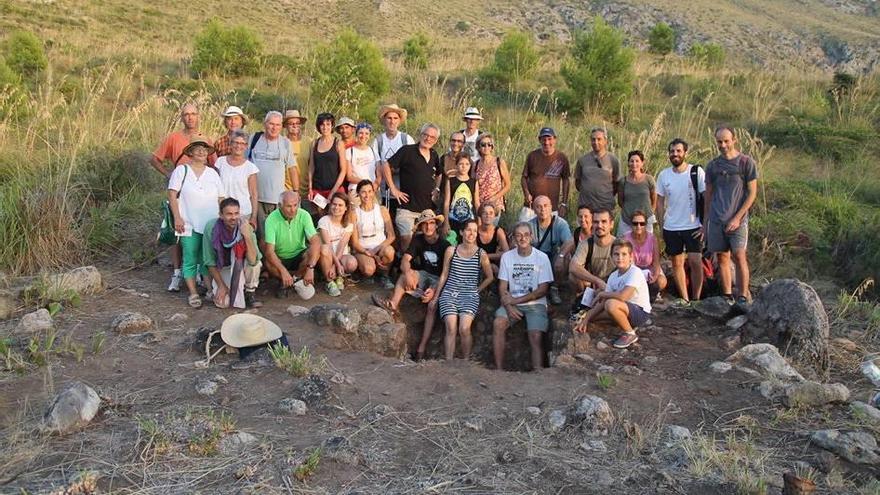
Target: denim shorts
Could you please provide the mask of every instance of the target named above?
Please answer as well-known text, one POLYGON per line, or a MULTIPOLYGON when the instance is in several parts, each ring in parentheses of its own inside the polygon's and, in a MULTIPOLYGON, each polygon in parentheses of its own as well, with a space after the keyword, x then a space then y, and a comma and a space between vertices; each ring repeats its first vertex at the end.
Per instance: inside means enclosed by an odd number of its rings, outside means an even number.
MULTIPOLYGON (((526 330, 532 332, 547 332, 549 325, 549 319, 546 305, 542 304, 524 304, 515 306, 519 311, 523 313, 523 318, 526 323, 526 330)), ((496 318, 509 319, 507 312, 503 305, 496 310, 495 315, 496 318)))

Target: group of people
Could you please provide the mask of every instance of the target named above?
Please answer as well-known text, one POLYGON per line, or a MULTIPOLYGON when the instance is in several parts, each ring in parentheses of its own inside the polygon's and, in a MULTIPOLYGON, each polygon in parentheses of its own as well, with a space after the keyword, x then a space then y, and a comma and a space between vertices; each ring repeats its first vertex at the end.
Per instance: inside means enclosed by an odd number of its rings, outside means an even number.
POLYGON ((174 271, 168 290, 177 292, 184 281, 191 307, 201 307, 200 279, 217 307, 259 307, 255 291, 261 280, 276 279, 276 296, 285 298, 291 288, 304 300, 314 295, 317 269, 330 296, 339 296, 350 279, 372 278, 391 295, 374 294, 373 303, 396 313, 405 294, 426 303, 426 319, 416 358, 423 357, 438 313, 445 326, 444 356, 452 360, 459 340, 462 356, 468 358, 472 348, 471 325, 480 307, 481 296, 496 280, 500 304, 494 315, 493 344, 496 367, 503 368, 506 332, 512 324, 524 320, 535 370, 543 365, 542 335, 549 327, 548 306, 562 304, 562 290, 577 294, 572 311, 575 330, 585 332, 596 318, 608 316, 623 330, 613 347, 627 348, 639 339, 635 329, 649 321, 651 302, 668 288, 654 226, 660 225, 679 307, 702 297, 704 247, 717 257, 721 294, 746 305, 750 300, 747 257, 748 211, 755 199, 757 173, 754 160, 737 150, 733 129, 719 126, 714 133, 719 155, 704 168, 687 162, 688 142, 676 138, 667 145, 670 165, 655 178, 647 172, 642 151, 629 151, 625 176, 617 157, 608 151, 608 133, 603 127, 591 130, 591 151, 578 159, 572 171, 568 157, 557 148, 557 134, 548 126, 538 132, 539 147, 527 155, 521 176, 524 204, 510 233, 499 224, 512 183, 509 163, 495 153, 495 137, 480 128, 483 118, 477 107, 464 110, 464 128, 450 134, 447 148, 439 150, 440 128, 432 123, 423 124, 415 138, 399 130, 409 114, 396 104, 382 105, 377 116, 384 129, 374 136, 372 125, 323 112, 314 119, 318 137, 309 141, 302 132, 307 119, 296 110, 266 113, 261 131, 250 134, 244 130, 249 118, 235 105, 221 114, 227 133, 213 141, 200 134, 198 109, 189 103, 180 110, 183 129, 170 134, 153 154, 152 165, 168 178, 168 201, 179 241, 172 249, 174 271), (578 201, 574 231, 566 220, 572 172, 578 201), (736 267, 736 293, 732 282, 731 257, 736 267), (613 229, 617 206, 620 220, 613 229))

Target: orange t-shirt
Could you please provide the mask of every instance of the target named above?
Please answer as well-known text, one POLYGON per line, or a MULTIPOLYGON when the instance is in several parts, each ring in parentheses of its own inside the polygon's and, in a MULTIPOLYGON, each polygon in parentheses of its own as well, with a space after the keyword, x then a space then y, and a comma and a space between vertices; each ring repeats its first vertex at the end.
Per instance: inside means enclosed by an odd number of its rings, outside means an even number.
MULTIPOLYGON (((185 164, 191 162, 190 157, 182 154, 183 151, 190 142, 190 136, 181 131, 175 131, 168 135, 160 145, 152 154, 162 162, 168 161, 174 165, 185 164)), ((216 160, 216 156, 213 152, 208 158, 208 164, 212 166, 216 160)))

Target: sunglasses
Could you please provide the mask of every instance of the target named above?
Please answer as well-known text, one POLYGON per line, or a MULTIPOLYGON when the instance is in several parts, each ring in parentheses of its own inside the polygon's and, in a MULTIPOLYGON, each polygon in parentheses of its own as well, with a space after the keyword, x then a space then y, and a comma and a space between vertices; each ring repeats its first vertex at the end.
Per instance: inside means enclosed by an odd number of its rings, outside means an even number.
POLYGON ((486 147, 493 148, 494 146, 494 144, 490 142, 481 142, 480 144, 479 142, 479 147, 486 147))
POLYGON ((635 221, 631 222, 633 226, 646 226, 646 222, 638 222, 635 221))

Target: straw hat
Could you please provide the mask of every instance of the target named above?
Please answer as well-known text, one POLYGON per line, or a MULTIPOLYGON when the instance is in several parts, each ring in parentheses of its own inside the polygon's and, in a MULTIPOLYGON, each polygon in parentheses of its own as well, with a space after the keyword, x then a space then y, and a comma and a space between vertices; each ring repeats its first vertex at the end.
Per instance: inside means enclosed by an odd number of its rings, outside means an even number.
POLYGON ((417 232, 419 228, 422 223, 432 220, 434 220, 438 223, 443 222, 445 216, 435 214, 434 210, 428 209, 424 209, 417 218, 417 220, 413 228, 417 232))
POLYGON ((268 343, 281 338, 282 332, 279 326, 272 321, 256 315, 245 313, 231 315, 223 321, 221 328, 221 338, 227 345, 237 348, 249 347, 268 343))
POLYGON ((344 116, 339 119, 339 120, 336 124, 335 128, 333 128, 338 130, 338 129, 343 126, 347 125, 352 127, 353 128, 355 127, 355 123, 351 118, 344 116))
POLYGON ((463 118, 463 120, 471 119, 472 120, 484 120, 479 110, 475 107, 468 107, 465 111, 463 118))
POLYGON ((200 133, 195 133, 190 138, 190 143, 186 146, 182 152, 182 154, 189 155, 190 150, 194 147, 198 145, 204 146, 208 148, 208 154, 214 153, 215 149, 212 143, 205 135, 200 133))
POLYGON ((387 104, 380 107, 379 114, 379 119, 380 121, 384 118, 387 113, 392 112, 397 113, 400 117, 402 123, 406 121, 408 113, 406 109, 400 107, 396 104, 387 104))
POLYGON ((248 123, 248 117, 244 113, 240 107, 236 106, 230 106, 221 114, 224 119, 227 117, 236 116, 236 115, 241 117, 243 126, 248 123))
POLYGON ((304 124, 308 119, 300 114, 299 110, 295 109, 293 110, 287 110, 284 115, 283 122, 282 120, 282 125, 286 125, 288 120, 294 119, 298 119, 300 124, 304 124))

